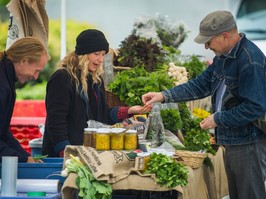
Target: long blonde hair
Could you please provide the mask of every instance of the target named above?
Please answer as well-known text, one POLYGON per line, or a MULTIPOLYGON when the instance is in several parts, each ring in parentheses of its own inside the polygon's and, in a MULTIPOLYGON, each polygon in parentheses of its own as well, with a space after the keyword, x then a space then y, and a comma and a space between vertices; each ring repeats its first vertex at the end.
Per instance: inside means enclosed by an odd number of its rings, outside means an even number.
POLYGON ((102 66, 98 67, 96 71, 92 73, 89 72, 89 67, 88 69, 89 63, 89 59, 87 54, 83 55, 77 55, 77 54, 73 52, 68 55, 62 60, 58 62, 57 66, 59 71, 61 69, 66 69, 67 71, 70 75, 75 84, 77 94, 84 94, 87 100, 88 100, 88 75, 91 75, 92 77, 93 84, 102 83, 101 80, 100 76, 103 72, 103 70, 102 66), (81 84, 81 93, 79 93, 79 87, 81 84))
POLYGON ((2 52, 0 52, 0 60, 1 60, 5 57, 7 57, 13 64, 17 62, 19 62, 23 60, 27 61, 30 63, 34 63, 40 61, 42 54, 46 54, 49 59, 50 57, 45 47, 41 42, 41 41, 34 37, 24 37, 22 38, 17 40, 6 50, 2 52))

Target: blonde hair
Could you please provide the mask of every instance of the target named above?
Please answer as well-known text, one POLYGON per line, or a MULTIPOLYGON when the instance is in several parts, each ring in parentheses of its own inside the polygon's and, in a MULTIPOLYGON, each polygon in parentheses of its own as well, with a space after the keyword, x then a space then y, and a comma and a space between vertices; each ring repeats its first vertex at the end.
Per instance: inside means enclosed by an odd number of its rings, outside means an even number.
POLYGON ((17 62, 19 62, 23 60, 27 61, 30 63, 32 63, 40 61, 42 54, 46 54, 49 59, 50 57, 45 47, 41 42, 41 41, 34 37, 25 37, 15 41, 6 51, 0 52, 0 60, 1 60, 5 57, 7 57, 13 64, 17 62))
POLYGON ((84 94, 87 100, 88 100, 88 75, 90 74, 92 77, 93 84, 102 83, 101 80, 100 76, 103 72, 103 70, 102 66, 98 67, 96 71, 94 72, 89 72, 89 59, 87 54, 83 55, 78 55, 73 52, 72 52, 57 64, 58 69, 66 69, 67 71, 70 75, 75 84, 77 94, 84 94), (81 84, 81 93, 79 93, 79 87, 81 84))

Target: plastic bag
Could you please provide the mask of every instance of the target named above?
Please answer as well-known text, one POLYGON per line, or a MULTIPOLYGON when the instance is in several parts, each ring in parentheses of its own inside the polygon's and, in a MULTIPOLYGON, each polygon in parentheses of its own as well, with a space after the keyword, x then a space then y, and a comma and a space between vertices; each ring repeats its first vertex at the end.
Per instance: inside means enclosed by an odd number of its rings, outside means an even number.
POLYGON ((164 129, 164 127, 160 113, 161 103, 155 103, 152 110, 148 117, 146 125, 147 125, 147 128, 145 128, 144 139, 145 139, 151 142, 151 147, 157 147, 162 144, 165 140, 164 129))
POLYGON ((110 125, 105 124, 94 120, 89 120, 87 121, 88 127, 89 128, 110 128, 110 125))

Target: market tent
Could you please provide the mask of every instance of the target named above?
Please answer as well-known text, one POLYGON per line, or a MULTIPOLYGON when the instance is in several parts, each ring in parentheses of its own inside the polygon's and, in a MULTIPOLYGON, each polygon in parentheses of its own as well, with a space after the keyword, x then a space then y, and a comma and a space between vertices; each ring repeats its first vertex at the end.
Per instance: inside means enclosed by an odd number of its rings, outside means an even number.
POLYGON ((6 6, 10 13, 10 21, 6 49, 15 41, 20 38, 28 36, 33 36, 39 38, 47 48, 48 46, 49 19, 45 9, 45 0, 11 0, 6 6))

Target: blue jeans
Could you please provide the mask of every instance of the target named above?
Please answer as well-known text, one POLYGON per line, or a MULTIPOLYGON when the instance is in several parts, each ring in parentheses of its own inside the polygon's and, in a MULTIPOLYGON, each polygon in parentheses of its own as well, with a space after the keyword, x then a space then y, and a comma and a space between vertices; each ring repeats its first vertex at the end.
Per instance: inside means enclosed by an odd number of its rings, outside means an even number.
POLYGON ((229 146, 225 146, 225 168, 227 173, 229 193, 230 199, 266 199, 266 193, 264 181, 266 180, 266 136, 263 136, 263 138, 257 142, 250 144, 229 146))

